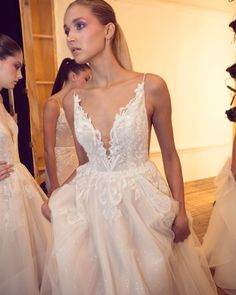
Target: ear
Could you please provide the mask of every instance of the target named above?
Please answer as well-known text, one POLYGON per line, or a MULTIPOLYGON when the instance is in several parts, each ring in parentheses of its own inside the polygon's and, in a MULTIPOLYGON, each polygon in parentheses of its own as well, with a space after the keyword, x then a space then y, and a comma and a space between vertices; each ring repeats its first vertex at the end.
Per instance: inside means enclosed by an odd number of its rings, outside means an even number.
POLYGON ((74 82, 78 79, 78 75, 76 73, 72 72, 70 72, 69 75, 69 80, 73 82, 74 82))
POLYGON ((105 39, 109 40, 112 39, 113 35, 114 37, 115 30, 116 28, 114 23, 110 22, 111 23, 106 24, 105 29, 105 39))

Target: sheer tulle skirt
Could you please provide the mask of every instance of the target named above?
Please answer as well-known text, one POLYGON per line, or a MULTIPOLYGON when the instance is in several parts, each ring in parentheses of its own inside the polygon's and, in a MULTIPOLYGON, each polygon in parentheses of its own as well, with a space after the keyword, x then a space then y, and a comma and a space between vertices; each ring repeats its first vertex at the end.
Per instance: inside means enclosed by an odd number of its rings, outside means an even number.
POLYGON ((39 289, 41 284, 45 260, 47 243, 50 233, 50 224, 41 216, 41 207, 44 195, 34 180, 25 167, 21 164, 14 165, 14 171, 10 177, 0 182, 0 266, 0 295, 19 295, 17 294, 31 295, 39 294, 39 289))
POLYGON ((236 183, 230 169, 231 163, 231 159, 228 159, 221 171, 216 179, 217 190, 216 197, 216 202, 213 208, 207 231, 204 239, 202 248, 208 259, 210 267, 215 268, 214 278, 217 285, 226 290, 228 294, 236 295, 236 230, 236 183))
POLYGON ((54 295, 126 295, 130 294, 141 295, 148 294, 159 295, 212 295, 217 293, 205 260, 195 248, 195 243, 192 236, 185 243, 173 244, 174 235, 171 226, 178 209, 177 202, 170 197, 167 187, 156 168, 149 160, 141 167, 119 172, 101 172, 93 171, 88 164, 78 167, 76 179, 57 190, 52 196, 49 204, 52 211, 52 217, 54 244, 47 262, 42 292, 45 295, 50 291, 54 295))

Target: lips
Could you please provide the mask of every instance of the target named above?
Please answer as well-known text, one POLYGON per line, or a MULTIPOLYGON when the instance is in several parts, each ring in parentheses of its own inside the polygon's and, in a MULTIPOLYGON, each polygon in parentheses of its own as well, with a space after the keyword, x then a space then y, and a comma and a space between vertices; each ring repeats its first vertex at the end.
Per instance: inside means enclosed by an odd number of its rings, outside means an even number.
POLYGON ((81 52, 81 48, 74 48, 76 47, 70 49, 73 55, 74 56, 75 56, 81 52))

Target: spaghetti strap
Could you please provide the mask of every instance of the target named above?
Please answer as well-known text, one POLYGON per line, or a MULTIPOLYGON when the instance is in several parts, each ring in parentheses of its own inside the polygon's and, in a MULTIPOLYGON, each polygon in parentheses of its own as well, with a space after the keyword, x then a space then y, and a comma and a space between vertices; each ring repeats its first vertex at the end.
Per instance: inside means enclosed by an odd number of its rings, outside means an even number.
POLYGON ((144 83, 145 82, 146 74, 145 72, 143 75, 142 83, 144 83))

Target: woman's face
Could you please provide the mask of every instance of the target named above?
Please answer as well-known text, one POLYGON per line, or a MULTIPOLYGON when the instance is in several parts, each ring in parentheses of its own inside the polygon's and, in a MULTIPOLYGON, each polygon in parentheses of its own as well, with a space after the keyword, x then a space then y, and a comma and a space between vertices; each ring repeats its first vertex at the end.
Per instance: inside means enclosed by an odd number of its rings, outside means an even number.
POLYGON ((91 78, 91 70, 89 69, 85 69, 87 70, 81 71, 79 75, 75 75, 77 76, 75 81, 76 87, 78 87, 79 88, 85 86, 83 85, 87 83, 85 82, 88 82, 91 78))
POLYGON ((105 31, 106 27, 100 23, 96 16, 92 15, 90 8, 82 5, 74 5, 67 10, 64 19, 64 30, 67 37, 67 44, 74 58, 77 63, 84 63, 88 62, 92 59, 97 56, 103 51, 105 44, 105 31))
POLYGON ((13 89, 17 83, 22 77, 21 69, 22 67, 23 61, 23 57, 22 52, 18 52, 13 56, 9 56, 3 60, 0 60, 0 88, 11 89, 13 89))
POLYGON ((91 79, 92 75, 91 71, 89 68, 82 71, 77 74, 78 73, 70 72, 69 74, 69 78, 68 76, 69 81, 73 84, 72 87, 75 88, 80 88, 82 87, 91 79))

